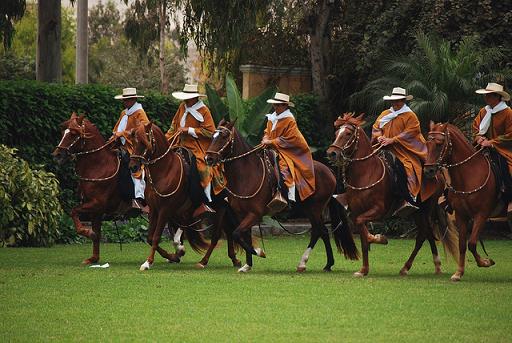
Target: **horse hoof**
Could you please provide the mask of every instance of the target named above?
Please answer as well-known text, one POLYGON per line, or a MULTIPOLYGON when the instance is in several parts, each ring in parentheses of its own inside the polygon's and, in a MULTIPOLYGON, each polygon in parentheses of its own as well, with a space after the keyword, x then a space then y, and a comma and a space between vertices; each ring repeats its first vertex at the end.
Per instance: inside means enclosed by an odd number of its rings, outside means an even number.
POLYGON ((357 278, 362 278, 366 276, 367 275, 359 271, 357 272, 356 272, 352 275, 357 278))
POLYGON ((302 273, 306 271, 306 267, 304 266, 298 266, 296 270, 298 273, 302 273))
POLYGON ((149 270, 151 268, 152 264, 151 262, 151 264, 147 261, 146 261, 141 265, 139 270, 142 271, 149 270))
POLYGON ((457 282, 461 281, 461 276, 456 273, 457 274, 452 275, 450 279, 453 282, 457 282))
POLYGON ((196 263, 195 266, 196 269, 202 269, 206 268, 206 264, 203 264, 199 262, 200 263, 196 263))
POLYGON ((233 266, 236 267, 240 268, 242 266, 241 261, 237 260, 234 260, 233 262, 233 266))
POLYGON ((388 240, 386 236, 381 234, 376 234, 374 237, 374 243, 386 245, 388 244, 388 240))
POLYGON ((181 262, 180 258, 176 257, 169 257, 171 258, 167 258, 166 261, 171 264, 174 263, 179 263, 181 262))
POLYGON ((408 270, 406 268, 402 268, 399 273, 400 276, 407 276, 408 274, 408 270))
POLYGON ((332 271, 331 267, 324 267, 323 270, 325 272, 332 272, 332 271))
POLYGON ((440 269, 436 269, 434 274, 437 275, 442 275, 442 270, 440 269))
POLYGON ((97 263, 99 260, 99 258, 91 258, 93 257, 86 259, 82 261, 82 265, 90 265, 94 263, 97 263))
POLYGON ((244 266, 239 269, 238 270, 239 273, 245 273, 249 272, 252 268, 252 267, 246 264, 244 266))
POLYGON ((185 255, 185 249, 184 245, 179 245, 176 250, 176 253, 181 257, 185 255))
POLYGON ((255 248, 256 255, 262 258, 266 258, 266 255, 264 251, 262 250, 264 249, 259 248, 255 248))

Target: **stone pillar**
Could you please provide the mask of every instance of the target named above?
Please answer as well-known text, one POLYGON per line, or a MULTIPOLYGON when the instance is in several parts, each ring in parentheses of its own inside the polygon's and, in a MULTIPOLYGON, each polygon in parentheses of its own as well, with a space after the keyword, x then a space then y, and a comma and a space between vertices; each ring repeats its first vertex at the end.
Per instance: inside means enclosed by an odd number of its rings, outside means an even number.
POLYGON ((307 68, 297 67, 273 67, 254 65, 241 65, 240 70, 243 74, 243 85, 242 96, 244 100, 258 95, 266 88, 272 85, 276 85, 281 92, 293 95, 310 92, 312 91, 311 71, 307 68))

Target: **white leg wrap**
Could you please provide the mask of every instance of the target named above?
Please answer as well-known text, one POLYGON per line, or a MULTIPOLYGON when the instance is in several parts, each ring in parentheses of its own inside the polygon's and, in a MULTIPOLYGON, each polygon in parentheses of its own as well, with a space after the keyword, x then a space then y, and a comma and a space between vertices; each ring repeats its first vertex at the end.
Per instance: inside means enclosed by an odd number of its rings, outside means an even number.
POLYGON ((256 248, 254 249, 255 251, 257 256, 261 257, 263 252, 264 251, 260 248, 256 248))
POLYGON ((252 267, 247 264, 246 264, 243 266, 239 269, 238 268, 238 272, 243 273, 249 272, 252 268, 252 267))

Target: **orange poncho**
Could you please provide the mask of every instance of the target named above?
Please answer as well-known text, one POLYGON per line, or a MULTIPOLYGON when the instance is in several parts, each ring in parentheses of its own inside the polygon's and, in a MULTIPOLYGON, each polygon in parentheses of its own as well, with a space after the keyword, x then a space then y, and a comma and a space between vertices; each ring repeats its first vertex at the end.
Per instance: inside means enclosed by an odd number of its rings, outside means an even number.
MULTIPOLYGON (((512 110, 510 107, 492 115, 491 124, 485 135, 485 137, 491 141, 498 153, 502 155, 506 159, 509 170, 512 175, 512 110)), ((478 133, 480 124, 486 113, 485 108, 482 108, 476 117, 473 122, 473 132, 475 136, 478 133)))
MULTIPOLYGON (((122 134, 125 139, 125 146, 130 155, 133 154, 133 146, 131 140, 131 138, 129 134, 131 130, 136 128, 140 125, 149 123, 149 120, 144 110, 143 109, 139 109, 132 114, 128 116, 127 124, 125 129, 122 134)), ((113 129, 113 133, 116 133, 119 125, 126 112, 126 109, 121 112, 119 119, 113 129)), ((135 172, 137 173, 132 173, 133 177, 138 178, 136 179, 141 179, 142 175, 142 171, 135 172)))
POLYGON ((375 142, 377 137, 381 135, 393 139, 394 143, 387 146, 388 150, 394 153, 404 166, 407 174, 408 189, 412 196, 416 197, 420 192, 422 180, 422 163, 426 161, 427 152, 426 141, 421 133, 419 121, 415 113, 411 111, 402 113, 379 129, 380 119, 391 112, 390 110, 385 110, 379 116, 373 126, 372 137, 372 142, 375 142))
POLYGON ((279 162, 280 168, 283 174, 285 185, 289 188, 295 184, 301 200, 304 200, 315 192, 315 182, 313 161, 310 149, 305 139, 299 130, 295 120, 292 116, 287 118, 279 119, 274 130, 272 130, 272 123, 269 119, 265 131, 265 135, 272 141, 272 145, 278 152, 280 156, 279 162))
MULTIPOLYGON (((196 110, 204 117, 202 122, 198 120, 192 115, 188 113, 186 118, 184 127, 193 128, 197 138, 187 133, 182 133, 174 145, 185 147, 190 150, 196 158, 196 162, 203 189, 211 182, 214 193, 217 194, 225 187, 225 182, 222 171, 222 166, 211 167, 206 164, 205 159, 206 152, 211 142, 213 134, 215 130, 215 125, 213 119, 209 110, 205 105, 196 110)), ((180 126, 180 122, 185 112, 185 103, 182 101, 171 123, 171 127, 166 134, 167 139, 170 140, 180 126)))

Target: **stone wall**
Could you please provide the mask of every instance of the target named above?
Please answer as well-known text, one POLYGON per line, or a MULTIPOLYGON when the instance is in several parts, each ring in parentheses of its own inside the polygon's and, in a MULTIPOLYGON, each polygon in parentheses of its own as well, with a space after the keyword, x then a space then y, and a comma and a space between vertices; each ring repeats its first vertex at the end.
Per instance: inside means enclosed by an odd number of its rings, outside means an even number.
POLYGON ((259 95, 263 90, 272 85, 277 85, 280 92, 292 95, 303 93, 311 92, 312 88, 311 73, 308 68, 290 67, 273 67, 254 65, 241 65, 240 70, 243 75, 243 88, 242 95, 243 99, 247 99, 259 95))

